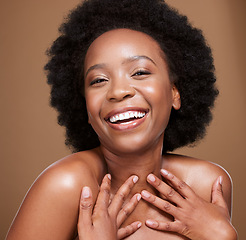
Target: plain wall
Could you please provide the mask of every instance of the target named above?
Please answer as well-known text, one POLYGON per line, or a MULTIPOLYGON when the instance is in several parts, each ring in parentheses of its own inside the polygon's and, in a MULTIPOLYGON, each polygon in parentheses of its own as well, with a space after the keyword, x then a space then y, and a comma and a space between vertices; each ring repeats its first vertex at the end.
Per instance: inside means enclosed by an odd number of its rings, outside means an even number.
MULTIPOLYGON (((43 67, 46 61, 45 51, 58 35, 57 29, 69 10, 81 1, 77 0, 44 0, 40 1, 28 0, 0 1, 0 131, 1 172, 0 177, 1 188, 0 239, 3 239, 12 220, 27 190, 38 175, 51 163, 70 153, 64 144, 64 130, 56 122, 56 112, 49 107, 49 88, 46 83, 43 67)), ((245 46, 246 40, 245 24, 246 20, 246 2, 242 0, 167 0, 171 5, 179 9, 181 13, 187 14, 194 26, 201 28, 213 50, 220 94, 214 110, 214 119, 208 130, 207 136, 197 147, 180 149, 176 152, 212 161, 221 165, 231 174, 234 182, 234 195, 233 222, 239 233, 240 239, 246 239, 245 217, 246 211, 245 203, 246 163, 245 143, 246 123, 246 97, 245 93, 246 85, 245 79, 246 75, 246 50, 245 46)))

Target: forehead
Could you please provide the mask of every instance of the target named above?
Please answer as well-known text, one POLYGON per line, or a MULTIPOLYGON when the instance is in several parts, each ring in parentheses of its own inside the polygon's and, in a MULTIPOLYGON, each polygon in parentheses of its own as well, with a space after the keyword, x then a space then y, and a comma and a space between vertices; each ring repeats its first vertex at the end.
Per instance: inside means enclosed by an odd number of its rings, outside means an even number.
POLYGON ((86 65, 92 62, 94 63, 103 62, 109 60, 119 60, 119 58, 127 58, 136 55, 144 55, 148 56, 152 58, 158 58, 163 57, 163 53, 157 42, 150 36, 142 32, 137 31, 128 29, 116 29, 104 33, 94 40, 88 49, 85 60, 85 65, 86 65))

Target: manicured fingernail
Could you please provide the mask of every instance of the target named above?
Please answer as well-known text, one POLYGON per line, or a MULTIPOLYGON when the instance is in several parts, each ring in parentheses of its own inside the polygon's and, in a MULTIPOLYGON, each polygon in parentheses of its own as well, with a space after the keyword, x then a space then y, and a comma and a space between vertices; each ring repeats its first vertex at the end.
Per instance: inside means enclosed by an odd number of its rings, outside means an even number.
POLYGON ((109 174, 107 174, 108 179, 111 180, 111 175, 109 174))
POLYGON ((142 223, 140 221, 137 226, 139 229, 142 225, 142 223))
POLYGON ((168 171, 164 169, 161 169, 161 173, 164 175, 168 175, 168 171))
POLYGON ((89 187, 85 186, 84 188, 83 186, 82 194, 83 198, 89 198, 90 196, 90 191, 89 187))
POLYGON ((141 195, 139 194, 137 194, 137 200, 140 201, 141 197, 141 195))
POLYGON ((152 226, 153 227, 157 227, 158 225, 156 221, 150 220, 146 220, 146 224, 152 226))
POLYGON ((147 191, 143 190, 141 193, 143 197, 148 198, 151 196, 147 191))
POLYGON ((134 176, 133 181, 135 184, 138 180, 138 176, 134 176))
POLYGON ((156 179, 155 178, 153 174, 149 174, 147 178, 148 178, 148 180, 152 181, 150 182, 155 182, 156 179))

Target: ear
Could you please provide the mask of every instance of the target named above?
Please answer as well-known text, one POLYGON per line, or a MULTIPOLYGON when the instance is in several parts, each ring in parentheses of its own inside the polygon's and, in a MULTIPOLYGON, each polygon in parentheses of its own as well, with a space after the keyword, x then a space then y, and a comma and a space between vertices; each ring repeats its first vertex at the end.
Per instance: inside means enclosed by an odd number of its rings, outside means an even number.
POLYGON ((181 106, 181 103, 180 94, 176 86, 174 85, 173 84, 172 91, 173 99, 173 103, 172 105, 175 110, 179 110, 181 106))

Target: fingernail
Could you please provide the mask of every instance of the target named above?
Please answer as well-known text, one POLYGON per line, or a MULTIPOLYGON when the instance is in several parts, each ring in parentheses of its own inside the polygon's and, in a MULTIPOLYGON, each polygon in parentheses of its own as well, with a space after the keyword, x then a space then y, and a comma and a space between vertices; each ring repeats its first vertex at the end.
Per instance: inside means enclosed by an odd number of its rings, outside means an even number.
POLYGON ((153 174, 149 174, 147 178, 148 178, 148 180, 152 181, 150 182, 155 182, 156 179, 155 178, 153 174))
POLYGON ((149 198, 151 196, 147 191, 143 190, 141 193, 143 197, 144 196, 145 198, 149 198))
POLYGON ((220 175, 219 180, 220 185, 222 185, 222 175, 221 177, 220 175))
POLYGON ((135 184, 138 180, 138 176, 134 176, 133 181, 135 184))
POLYGON ((107 174, 108 179, 111 180, 111 175, 109 174, 107 174))
POLYGON ((142 225, 142 223, 140 221, 137 226, 139 229, 142 225))
POLYGON ((85 186, 84 188, 83 186, 82 194, 83 198, 89 198, 90 196, 90 191, 89 187, 85 186))
POLYGON ((158 225, 156 221, 150 220, 146 220, 146 224, 152 226, 153 227, 157 227, 158 225))
POLYGON ((168 171, 164 169, 161 169, 161 173, 164 175, 168 175, 168 171))
POLYGON ((139 194, 137 194, 137 200, 140 201, 141 197, 141 195, 139 194))

